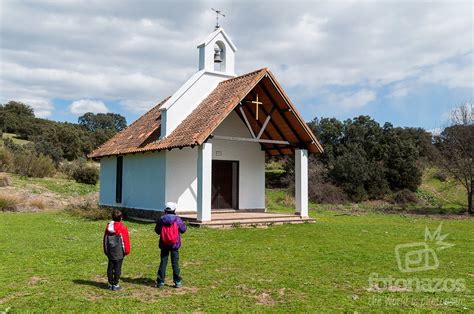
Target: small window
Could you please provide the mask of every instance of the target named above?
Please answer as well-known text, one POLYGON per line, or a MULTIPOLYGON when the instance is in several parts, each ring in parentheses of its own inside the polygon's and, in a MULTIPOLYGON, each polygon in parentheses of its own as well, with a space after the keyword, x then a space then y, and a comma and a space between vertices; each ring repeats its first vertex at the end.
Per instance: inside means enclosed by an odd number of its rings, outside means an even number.
POLYGON ((119 156, 117 157, 116 172, 116 203, 121 203, 122 201, 122 183, 123 163, 123 156, 119 156))

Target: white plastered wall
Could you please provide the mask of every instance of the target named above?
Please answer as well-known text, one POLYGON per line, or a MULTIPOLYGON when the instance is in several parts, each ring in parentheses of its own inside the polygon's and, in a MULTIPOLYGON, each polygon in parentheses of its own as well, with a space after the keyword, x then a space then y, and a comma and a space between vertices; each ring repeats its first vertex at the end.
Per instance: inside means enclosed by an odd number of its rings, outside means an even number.
POLYGON ((203 71, 198 72, 187 82, 166 102, 165 106, 161 109, 162 113, 162 123, 161 138, 170 135, 175 128, 215 89, 218 83, 231 77, 222 73, 212 72, 207 72, 203 71))
POLYGON ((197 148, 183 148, 182 150, 174 149, 170 151, 166 151, 167 156, 166 161, 167 174, 166 179, 166 202, 170 201, 178 203, 177 212, 196 211, 197 209, 197 148))
MULTIPOLYGON (((212 155, 214 160, 228 160, 239 161, 239 209, 261 209, 265 208, 265 155, 258 143, 241 142, 217 140, 210 140, 213 144, 213 150, 212 155)), ((166 166, 167 170, 166 181, 166 201, 178 202, 178 212, 197 211, 197 148, 184 148, 180 150, 176 149, 166 152, 166 166)), ((248 130, 236 113, 232 112, 215 131, 213 134, 220 135, 246 137, 250 137, 248 130)))

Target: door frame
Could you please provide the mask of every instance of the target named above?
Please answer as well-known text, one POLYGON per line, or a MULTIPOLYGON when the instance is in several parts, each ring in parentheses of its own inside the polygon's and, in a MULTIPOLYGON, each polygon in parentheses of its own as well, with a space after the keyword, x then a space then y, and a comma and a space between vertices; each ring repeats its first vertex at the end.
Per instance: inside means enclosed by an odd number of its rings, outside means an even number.
MULTIPOLYGON (((231 208, 238 211, 239 209, 239 199, 240 195, 239 186, 240 180, 239 182, 240 172, 240 161, 238 160, 232 160, 216 159, 212 159, 212 162, 216 161, 219 162, 224 162, 231 163, 236 165, 236 177, 234 178, 232 174, 233 179, 232 186, 232 197, 234 194, 234 188, 235 190, 235 208, 231 208), (235 187, 234 185, 235 182, 235 187)), ((213 183, 212 180, 213 175, 214 167, 212 167, 211 174, 211 188, 213 183)), ((211 210, 221 210, 219 209, 212 208, 212 201, 211 204, 211 210)), ((232 203, 234 203, 234 200, 232 200, 232 203)), ((212 200, 212 196, 211 194, 211 198, 212 200)))

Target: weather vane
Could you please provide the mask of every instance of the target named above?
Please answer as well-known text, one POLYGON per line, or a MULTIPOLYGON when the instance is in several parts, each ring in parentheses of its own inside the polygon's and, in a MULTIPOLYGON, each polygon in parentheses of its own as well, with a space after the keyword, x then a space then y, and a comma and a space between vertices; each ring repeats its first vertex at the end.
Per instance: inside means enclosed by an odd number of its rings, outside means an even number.
POLYGON ((217 10, 213 8, 211 8, 216 14, 216 24, 215 29, 218 29, 220 27, 219 22, 219 15, 222 15, 220 16, 225 17, 225 15, 219 10, 217 10))

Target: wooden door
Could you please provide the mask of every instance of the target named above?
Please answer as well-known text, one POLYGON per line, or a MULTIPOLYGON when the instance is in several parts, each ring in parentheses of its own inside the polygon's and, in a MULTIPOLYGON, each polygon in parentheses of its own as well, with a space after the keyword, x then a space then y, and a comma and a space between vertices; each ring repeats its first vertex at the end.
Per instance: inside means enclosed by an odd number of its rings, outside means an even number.
POLYGON ((212 198, 211 209, 238 209, 238 161, 230 161, 212 160, 212 198))

